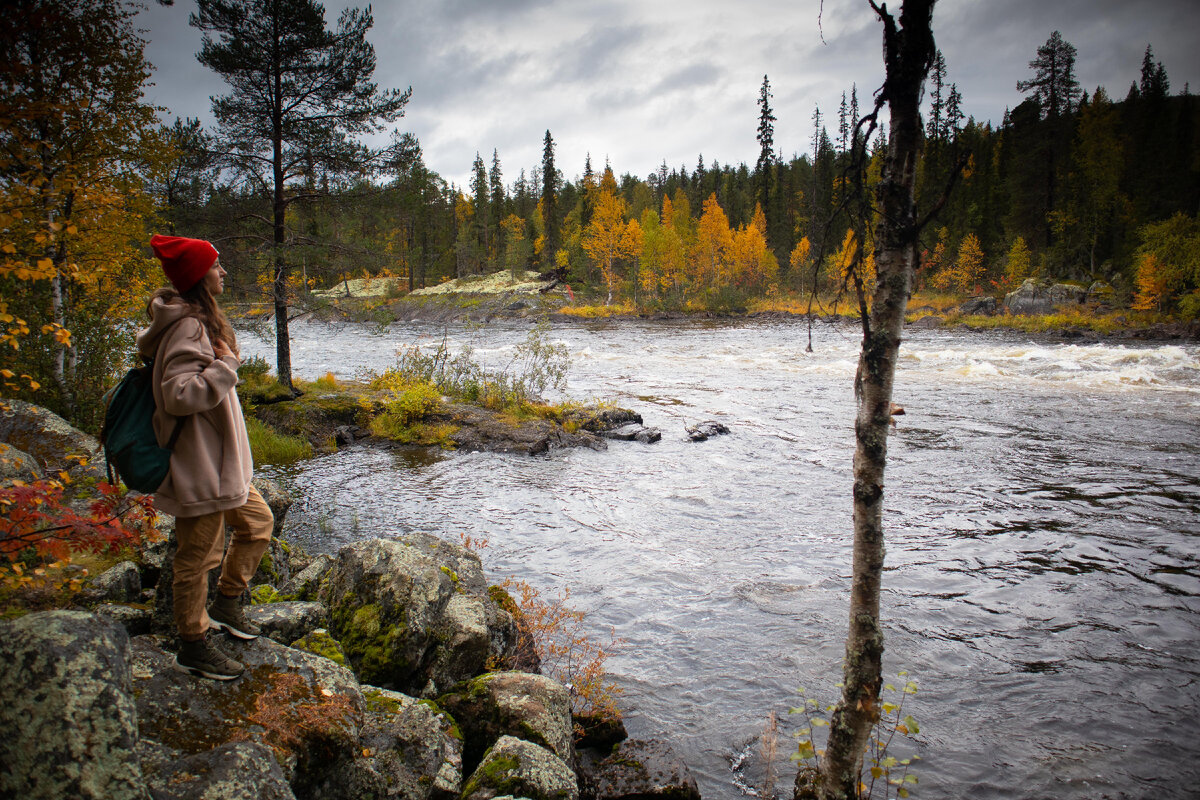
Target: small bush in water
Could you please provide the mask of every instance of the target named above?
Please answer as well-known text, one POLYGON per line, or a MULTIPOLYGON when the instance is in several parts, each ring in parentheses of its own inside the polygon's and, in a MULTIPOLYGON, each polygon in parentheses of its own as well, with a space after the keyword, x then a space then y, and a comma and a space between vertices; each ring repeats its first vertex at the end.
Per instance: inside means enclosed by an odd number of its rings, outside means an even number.
MULTIPOLYGON (((859 798, 908 798, 918 778, 910 772, 912 762, 920 759, 915 755, 902 759, 893 754, 891 747, 897 734, 911 740, 919 731, 918 722, 909 714, 904 714, 904 703, 908 696, 917 694, 917 683, 908 679, 908 673, 903 671, 898 674, 904 684, 899 690, 892 684, 885 684, 878 721, 873 728, 865 751, 859 785, 859 798)), ((797 751, 791 755, 791 760, 799 762, 802 770, 817 770, 817 759, 825 752, 816 746, 813 735, 815 728, 828 727, 829 721, 817 713, 821 707, 819 702, 807 696, 805 688, 801 688, 797 691, 804 699, 802 706, 789 709, 789 713, 803 715, 806 724, 795 735, 798 742, 797 751)), ((827 706, 824 711, 831 712, 834 706, 827 706)))

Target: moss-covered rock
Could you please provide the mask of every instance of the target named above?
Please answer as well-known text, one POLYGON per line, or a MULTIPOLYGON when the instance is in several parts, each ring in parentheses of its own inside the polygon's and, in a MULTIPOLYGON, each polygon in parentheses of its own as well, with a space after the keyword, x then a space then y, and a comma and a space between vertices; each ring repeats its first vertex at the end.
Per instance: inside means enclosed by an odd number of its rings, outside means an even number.
POLYGON ((462 776, 461 742, 454 734, 453 720, 434 706, 401 693, 364 686, 367 711, 359 738, 359 751, 354 760, 331 773, 325 785, 317 788, 316 796, 416 800, 457 800, 461 792, 462 776))
POLYGON ((500 672, 486 674, 465 682, 437 701, 460 721, 464 738, 464 759, 468 769, 473 769, 481 760, 485 752, 503 736, 508 735, 546 747, 566 763, 573 763, 575 758, 568 692, 562 684, 540 675, 518 672, 500 672))
POLYGON ((659 798, 663 800, 700 800, 698 786, 684 764, 665 743, 641 740, 626 740, 616 747, 612 754, 597 763, 581 759, 579 776, 582 793, 586 800, 620 800, 630 798, 659 798))
POLYGON ((393 539, 379 539, 355 543, 340 551, 335 563, 322 582, 319 595, 331 611, 330 631, 342 644, 356 673, 366 682, 422 696, 435 696, 453 684, 482 672, 493 653, 500 654, 513 638, 512 617, 497 608, 488 595, 479 558, 461 546, 424 534, 410 534, 393 539))
POLYGON ((198 754, 233 742, 248 741, 264 745, 274 751, 283 773, 298 795, 303 795, 331 769, 354 756, 366 707, 357 681, 351 672, 327 659, 280 645, 264 637, 245 642, 223 638, 219 646, 247 666, 244 676, 230 683, 200 680, 172 669, 174 655, 162 649, 159 637, 136 637, 131 643, 133 682, 140 736, 183 756, 198 754))
POLYGON ((188 798, 253 798, 257 800, 296 800, 294 795, 272 750, 264 745, 246 742, 236 742, 217 747, 211 750, 177 759, 167 759, 156 769, 145 767, 148 784, 157 800, 172 800, 188 798))
POLYGON ((291 642, 290 647, 318 655, 327 658, 340 666, 347 666, 344 651, 340 643, 330 635, 326 629, 318 628, 291 642))
POLYGON ((533 800, 578 800, 579 792, 576 777, 570 767, 550 751, 529 742, 505 735, 486 754, 463 788, 462 800, 490 800, 505 795, 533 800))
POLYGON ((127 635, 120 626, 85 612, 51 611, 27 615, 14 622, 0 624, 0 698, 0 725, 7 734, 0 738, 0 797, 54 800, 67 797, 112 800, 150 800, 136 754, 138 743, 138 717, 132 697, 127 635))
POLYGON ((329 620, 328 610, 322 603, 314 601, 279 601, 248 607, 245 611, 247 618, 261 629, 264 635, 281 644, 288 644, 318 629, 326 628, 329 620))

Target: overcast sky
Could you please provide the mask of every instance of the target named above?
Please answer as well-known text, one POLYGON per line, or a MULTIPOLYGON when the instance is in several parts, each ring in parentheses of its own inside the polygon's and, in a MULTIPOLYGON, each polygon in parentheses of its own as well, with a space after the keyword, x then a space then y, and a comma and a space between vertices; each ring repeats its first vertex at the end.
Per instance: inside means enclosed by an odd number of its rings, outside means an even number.
MULTIPOLYGON (((834 136, 841 93, 856 84, 863 107, 882 81, 881 28, 865 0, 825 0, 822 14, 820 0, 383 0, 373 4, 375 25, 369 35, 379 59, 375 78, 381 87, 413 88, 412 98, 398 127, 419 137, 428 167, 464 186, 477 151, 489 165, 493 149, 498 150, 506 184, 540 163, 543 135, 548 128, 556 142, 556 164, 569 180, 582 173, 586 153, 599 171, 607 158, 616 172, 646 176, 662 162, 691 171, 702 153, 706 162, 755 164, 759 90, 765 73, 772 86, 776 148, 787 156, 808 152, 813 110, 819 105, 834 136)), ((1192 93, 1200 93, 1200 3, 1195 0, 942 0, 934 10, 934 32, 947 63, 947 80, 958 84, 966 115, 997 122, 1023 98, 1014 85, 1031 74, 1028 64, 1054 29, 1077 48, 1076 76, 1089 94, 1100 84, 1117 100, 1138 77, 1146 44, 1165 66, 1175 94, 1190 82, 1192 93)), ((148 100, 169 109, 165 117, 192 116, 212 125, 209 96, 226 93, 227 85, 195 60, 202 34, 187 24, 195 0, 178 0, 170 8, 151 3, 138 19, 149 41, 147 55, 156 68, 148 100)), ((330 0, 326 17, 332 28, 342 7, 366 5, 330 0)))

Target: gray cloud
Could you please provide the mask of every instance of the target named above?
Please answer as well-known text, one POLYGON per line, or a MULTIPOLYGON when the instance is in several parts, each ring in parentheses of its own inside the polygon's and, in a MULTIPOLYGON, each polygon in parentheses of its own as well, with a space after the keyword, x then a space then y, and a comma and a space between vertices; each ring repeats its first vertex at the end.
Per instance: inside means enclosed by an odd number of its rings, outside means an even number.
MULTIPOLYGON (((834 127, 841 93, 856 83, 864 110, 883 77, 880 26, 864 0, 827 0, 818 24, 818 1, 797 4, 792 0, 662 0, 650 4, 635 0, 427 0, 375 3, 372 36, 378 55, 377 81, 381 87, 413 87, 414 95, 401 126, 420 137, 429 166, 453 181, 464 183, 476 150, 487 157, 498 147, 507 179, 540 162, 542 135, 550 128, 559 146, 558 164, 569 177, 580 173, 587 151, 598 164, 609 154, 616 171, 645 175, 663 161, 692 168, 700 152, 725 164, 756 160, 756 98, 765 72, 773 87, 777 145, 786 155, 807 151, 815 104, 834 127)), ((1200 22, 1200 5, 1192 0, 943 0, 935 10, 935 34, 948 62, 948 80, 958 84, 967 114, 995 121, 1023 99, 1014 84, 1027 76, 1038 46, 1056 29, 1078 48, 1077 76, 1089 93, 1100 83, 1118 99, 1138 77, 1143 49, 1150 43, 1178 92, 1189 81, 1200 92, 1200 49, 1193 45, 1200 22)), ((170 9, 151 4, 138 18, 148 30, 149 56, 158 69, 148 98, 178 114, 210 120, 208 96, 225 92, 225 84, 194 61, 201 34, 187 25, 190 0, 179 0, 170 9)), ((331 25, 349 1, 328 2, 331 25)))

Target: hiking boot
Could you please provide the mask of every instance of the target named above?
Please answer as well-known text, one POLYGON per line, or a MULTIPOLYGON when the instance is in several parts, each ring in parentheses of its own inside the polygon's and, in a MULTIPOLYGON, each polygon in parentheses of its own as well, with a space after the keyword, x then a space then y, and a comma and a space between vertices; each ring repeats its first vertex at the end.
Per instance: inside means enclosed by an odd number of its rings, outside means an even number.
POLYGON ((244 673, 244 665, 228 656, 206 638, 194 641, 182 641, 173 666, 177 671, 189 673, 195 676, 224 681, 236 679, 244 673))
POLYGON ((211 622, 210 629, 219 629, 232 636, 245 640, 251 640, 257 638, 261 633, 261 629, 246 619, 240 597, 226 597, 218 592, 217 597, 208 609, 208 613, 211 622))

